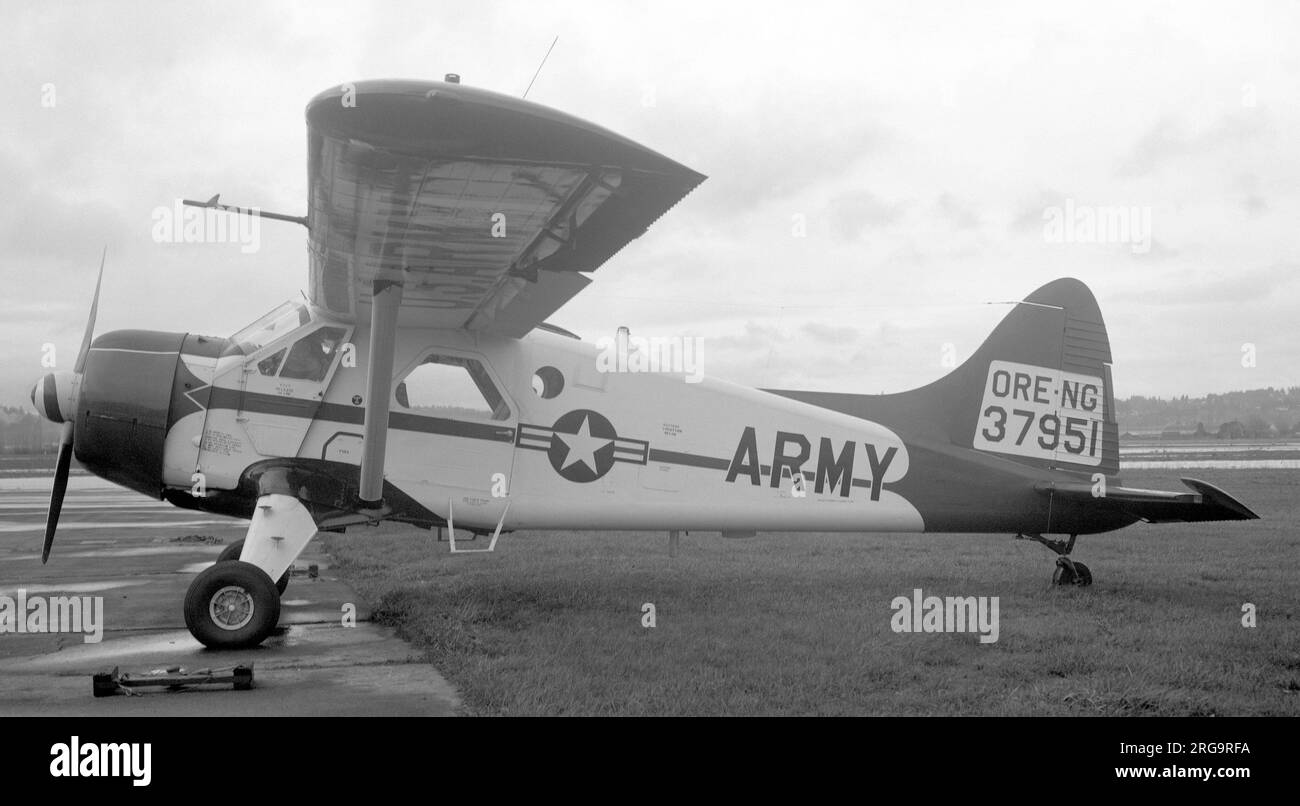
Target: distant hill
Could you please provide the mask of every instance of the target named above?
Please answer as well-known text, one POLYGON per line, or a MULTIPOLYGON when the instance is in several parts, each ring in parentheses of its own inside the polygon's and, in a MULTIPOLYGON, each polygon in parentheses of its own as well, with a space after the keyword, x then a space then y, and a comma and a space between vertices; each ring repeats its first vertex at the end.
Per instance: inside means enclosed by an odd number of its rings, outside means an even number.
POLYGON ((1116 401, 1116 415, 1121 433, 1174 436, 1218 436, 1226 438, 1266 438, 1300 434, 1300 387, 1278 389, 1271 388, 1215 394, 1194 398, 1186 396, 1168 399, 1136 396, 1116 401))

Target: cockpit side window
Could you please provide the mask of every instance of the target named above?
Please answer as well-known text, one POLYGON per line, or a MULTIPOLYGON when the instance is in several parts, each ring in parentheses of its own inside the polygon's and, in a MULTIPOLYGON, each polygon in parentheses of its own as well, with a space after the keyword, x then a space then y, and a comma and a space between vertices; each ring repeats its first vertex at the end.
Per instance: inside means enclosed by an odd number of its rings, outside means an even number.
POLYGON ((286 354, 286 349, 281 350, 259 361, 257 367, 260 374, 266 376, 274 376, 278 370, 286 354))
POLYGON ((280 377, 299 380, 320 381, 325 378, 346 332, 343 328, 333 327, 323 327, 312 332, 296 342, 291 348, 280 372, 280 377))

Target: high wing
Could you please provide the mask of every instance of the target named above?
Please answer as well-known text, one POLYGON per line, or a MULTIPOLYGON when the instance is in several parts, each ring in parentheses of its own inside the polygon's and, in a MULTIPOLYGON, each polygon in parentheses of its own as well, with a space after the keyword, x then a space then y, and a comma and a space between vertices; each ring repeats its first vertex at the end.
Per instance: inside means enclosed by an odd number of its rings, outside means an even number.
POLYGON ((361 82, 320 93, 308 105, 310 296, 314 303, 348 319, 366 320, 376 281, 401 283, 400 325, 484 330, 515 337, 525 335, 590 282, 587 275, 643 232, 706 177, 612 132, 547 107, 456 83, 384 80, 361 82))

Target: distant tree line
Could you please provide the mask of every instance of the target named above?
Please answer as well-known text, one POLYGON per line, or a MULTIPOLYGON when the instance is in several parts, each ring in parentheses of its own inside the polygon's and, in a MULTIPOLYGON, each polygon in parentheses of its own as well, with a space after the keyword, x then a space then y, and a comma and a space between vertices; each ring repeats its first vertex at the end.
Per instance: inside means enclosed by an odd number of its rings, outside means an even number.
POLYGON ((1162 434, 1167 436, 1214 437, 1229 439, 1283 437, 1300 435, 1300 386, 1279 389, 1269 388, 1208 395, 1194 398, 1186 396, 1168 399, 1140 396, 1134 396, 1116 402, 1116 416, 1121 432, 1140 434, 1162 434))
POLYGON ((4 406, 0 408, 0 454, 29 454, 56 453, 61 431, 60 425, 51 423, 33 412, 28 412, 18 408, 4 406))

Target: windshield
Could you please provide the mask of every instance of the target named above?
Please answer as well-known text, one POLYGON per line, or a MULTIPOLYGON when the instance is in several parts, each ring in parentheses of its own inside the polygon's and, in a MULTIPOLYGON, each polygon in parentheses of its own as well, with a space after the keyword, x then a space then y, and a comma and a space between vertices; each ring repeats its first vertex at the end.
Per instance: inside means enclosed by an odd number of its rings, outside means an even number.
POLYGON ((300 303, 285 302, 258 320, 234 334, 231 340, 247 355, 259 349, 279 337, 309 322, 311 317, 306 306, 300 303))

